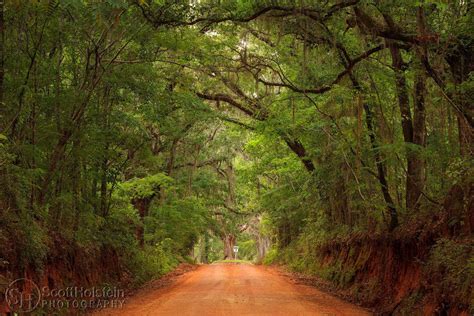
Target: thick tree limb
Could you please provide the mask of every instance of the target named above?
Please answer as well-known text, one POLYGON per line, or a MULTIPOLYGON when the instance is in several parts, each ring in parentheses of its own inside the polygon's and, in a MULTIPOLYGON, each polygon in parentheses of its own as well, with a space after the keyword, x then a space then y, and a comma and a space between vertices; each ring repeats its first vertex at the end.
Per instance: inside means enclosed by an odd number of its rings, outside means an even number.
POLYGON ((311 173, 315 170, 315 166, 311 160, 307 155, 306 150, 301 142, 297 139, 291 139, 290 137, 286 136, 282 136, 283 139, 288 146, 301 160, 305 167, 307 171, 311 173))
POLYGON ((270 82, 263 79, 259 78, 257 80, 267 86, 272 86, 285 87, 295 92, 302 93, 321 94, 326 92, 330 90, 333 86, 337 84, 347 75, 351 73, 353 68, 359 63, 367 58, 373 54, 384 49, 384 45, 379 45, 365 52, 351 60, 349 64, 345 68, 342 72, 340 72, 337 76, 329 85, 325 85, 317 88, 312 88, 306 89, 297 87, 292 84, 288 83, 280 82, 270 82))
MULTIPOLYGON (((306 170, 311 173, 315 170, 315 166, 309 157, 307 156, 306 151, 302 143, 297 139, 293 139, 286 135, 280 135, 291 150, 299 157, 303 164, 306 170)), ((215 101, 223 101, 228 103, 234 106, 242 111, 248 115, 258 120, 263 121, 265 118, 265 116, 257 115, 229 96, 222 94, 210 95, 197 92, 196 94, 200 97, 204 99, 215 101)))
POLYGON ((254 117, 258 119, 255 113, 240 103, 238 102, 230 96, 225 94, 207 94, 199 92, 196 92, 196 95, 201 98, 204 99, 212 101, 222 101, 227 103, 237 108, 246 114, 252 117, 254 117))

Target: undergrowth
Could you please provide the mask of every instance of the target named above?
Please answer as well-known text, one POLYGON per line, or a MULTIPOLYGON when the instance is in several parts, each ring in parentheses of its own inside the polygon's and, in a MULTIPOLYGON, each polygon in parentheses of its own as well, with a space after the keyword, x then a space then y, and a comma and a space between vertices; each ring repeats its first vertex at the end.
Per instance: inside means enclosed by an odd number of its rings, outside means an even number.
POLYGON ((135 250, 133 255, 127 260, 126 265, 127 268, 133 277, 134 285, 137 286, 142 284, 152 279, 158 278, 175 268, 180 262, 176 255, 164 249, 159 245, 154 246, 147 246, 143 249, 139 249, 135 250))

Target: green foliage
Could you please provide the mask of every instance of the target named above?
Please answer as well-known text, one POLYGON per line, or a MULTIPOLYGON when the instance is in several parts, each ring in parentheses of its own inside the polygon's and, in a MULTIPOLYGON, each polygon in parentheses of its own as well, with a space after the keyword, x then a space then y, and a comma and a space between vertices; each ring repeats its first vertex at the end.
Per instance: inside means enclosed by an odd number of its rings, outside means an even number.
MULTIPOLYGON (((3 4, 4 19, 0 99, 0 258, 8 262, 10 275, 23 275, 25 267, 41 267, 55 260, 78 262, 66 254, 98 254, 108 249, 136 276, 137 284, 163 274, 182 260, 213 261, 223 258, 225 237, 236 238, 242 259, 257 260, 268 247, 264 263, 284 263, 296 270, 317 274, 343 287, 350 283, 366 258, 366 253, 351 268, 338 261, 329 266, 319 265, 318 248, 331 240, 362 232, 367 234, 386 233, 395 213, 402 227, 415 218, 437 216, 449 191, 456 185, 469 186, 472 176, 471 104, 474 88, 472 68, 472 7, 467 1, 358 1, 349 3, 333 1, 281 1, 269 7, 269 1, 74 1, 58 1, 8 1, 3 4), (417 205, 409 205, 407 195, 419 191, 417 205), (400 49, 401 62, 397 67, 395 50, 400 49), (144 229, 143 250, 139 230, 144 229)), ((473 267, 471 250, 456 237, 440 240, 432 251, 426 268, 438 290, 466 303, 473 267)), ((449 219, 451 227, 464 226, 466 220, 458 212, 449 219)), ((463 201, 451 201, 447 207, 467 204, 463 201)), ((369 297, 378 284, 369 284, 369 297)))
POLYGON ((272 247, 274 248, 269 249, 265 256, 265 257, 262 262, 265 265, 270 265, 276 263, 279 256, 279 251, 277 247, 272 247))
POLYGON ((26 268, 30 264, 39 269, 43 268, 45 260, 48 254, 48 250, 50 241, 44 229, 27 214, 21 214, 18 223, 9 227, 8 231, 11 235, 7 237, 14 237, 17 242, 15 246, 20 250, 18 257, 20 259, 18 263, 21 268, 26 268))
POLYGON ((256 241, 251 237, 253 236, 244 236, 246 235, 242 236, 238 239, 237 243, 239 247, 238 258, 244 260, 250 261, 254 261, 256 258, 256 241))
POLYGON ((140 285, 150 280, 158 278, 170 271, 177 266, 179 262, 176 256, 169 251, 165 250, 162 245, 159 244, 154 246, 148 246, 144 249, 135 249, 125 263, 125 265, 133 277, 135 282, 134 286, 140 285))
POLYGON ((251 262, 247 260, 236 259, 233 259, 229 260, 219 260, 213 261, 213 264, 225 263, 236 264, 252 264, 251 262))
POLYGON ((169 186, 174 180, 162 173, 159 173, 154 175, 148 176, 144 178, 134 179, 128 181, 121 184, 121 187, 132 199, 137 198, 145 198, 150 197, 155 194, 157 194, 158 190, 162 187, 164 188, 169 186))
POLYGON ((156 206, 152 207, 150 215, 146 223, 146 240, 152 244, 167 240, 165 249, 174 253, 186 256, 201 234, 208 230, 209 216, 203 200, 196 197, 190 197, 181 199, 172 199, 167 203, 162 206, 156 206))
MULTIPOLYGON (((110 215, 106 219, 102 221, 99 231, 101 230, 105 232, 102 236, 103 236, 100 241, 103 245, 122 252, 125 251, 124 256, 131 252, 133 253, 133 249, 136 248, 136 226, 140 225, 138 216, 136 212, 129 203, 122 203, 122 207, 118 207, 112 211, 110 215)), ((89 231, 90 236, 97 236, 97 232, 89 231)))
POLYGON ((472 295, 474 280, 474 254, 472 244, 472 240, 462 240, 458 241, 444 238, 438 240, 432 249, 424 271, 430 282, 430 287, 434 293, 439 297, 444 296, 447 301, 454 302, 461 302, 467 305, 472 304, 472 295))

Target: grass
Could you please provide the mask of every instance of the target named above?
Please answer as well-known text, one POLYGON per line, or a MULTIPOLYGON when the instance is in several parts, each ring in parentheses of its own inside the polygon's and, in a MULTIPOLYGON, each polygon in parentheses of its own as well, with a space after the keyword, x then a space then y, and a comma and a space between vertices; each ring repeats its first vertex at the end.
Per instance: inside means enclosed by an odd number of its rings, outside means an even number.
POLYGON ((226 263, 243 264, 253 264, 253 263, 247 260, 233 259, 229 259, 231 260, 218 260, 211 263, 213 264, 226 263))

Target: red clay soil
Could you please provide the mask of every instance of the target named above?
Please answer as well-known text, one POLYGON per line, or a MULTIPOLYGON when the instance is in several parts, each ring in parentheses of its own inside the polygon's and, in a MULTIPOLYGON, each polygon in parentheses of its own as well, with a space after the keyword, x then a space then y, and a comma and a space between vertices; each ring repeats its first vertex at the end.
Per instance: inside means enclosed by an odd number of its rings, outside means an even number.
POLYGON ((175 316, 196 315, 202 316, 215 315, 270 315, 274 316, 303 315, 348 315, 355 316, 372 315, 368 311, 309 286, 296 284, 273 268, 243 264, 215 264, 202 266, 195 270, 179 276, 173 284, 165 287, 144 289, 128 299, 124 307, 120 309, 109 309, 96 312, 94 316, 117 315, 171 315, 175 316))

